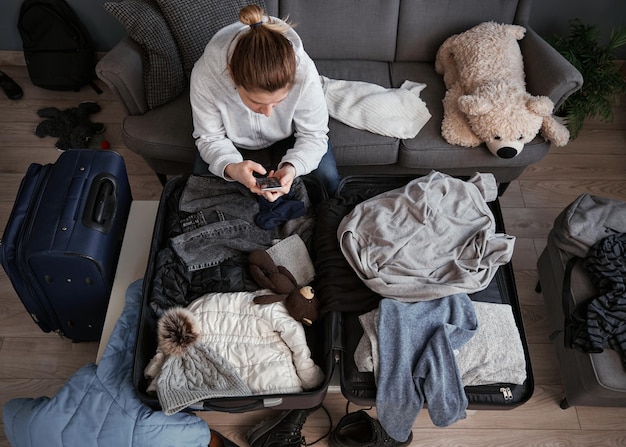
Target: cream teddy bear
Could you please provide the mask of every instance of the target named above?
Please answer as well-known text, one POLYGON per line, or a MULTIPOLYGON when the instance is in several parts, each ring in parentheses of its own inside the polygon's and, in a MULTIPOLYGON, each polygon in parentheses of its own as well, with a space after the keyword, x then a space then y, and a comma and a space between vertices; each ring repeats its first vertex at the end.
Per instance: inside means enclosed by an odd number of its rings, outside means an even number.
POLYGON ((464 32, 447 38, 436 53, 435 71, 443 76, 447 91, 443 100, 444 114, 442 125, 442 136, 451 144, 474 148, 484 141, 491 153, 501 158, 511 158, 517 156, 523 149, 539 132, 556 146, 564 146, 569 140, 569 133, 566 127, 553 116, 554 103, 547 97, 532 95, 526 91, 524 67, 521 51, 517 41, 524 37, 526 30, 523 26, 484 22, 464 32))

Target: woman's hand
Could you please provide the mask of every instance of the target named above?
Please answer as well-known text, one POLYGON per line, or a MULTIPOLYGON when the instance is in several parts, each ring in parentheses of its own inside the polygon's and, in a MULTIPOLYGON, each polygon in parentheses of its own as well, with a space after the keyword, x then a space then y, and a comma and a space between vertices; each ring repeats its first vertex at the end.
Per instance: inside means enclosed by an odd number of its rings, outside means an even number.
POLYGON ((242 162, 228 164, 225 169, 225 174, 229 177, 245 186, 254 194, 261 195, 268 201, 273 202, 281 196, 289 193, 295 174, 295 168, 289 163, 284 164, 279 170, 269 172, 268 176, 273 176, 279 179, 282 186, 279 190, 265 191, 261 190, 257 184, 255 174, 265 175, 267 171, 262 165, 251 160, 245 160, 242 162))
POLYGON ((275 177, 281 182, 281 189, 269 190, 260 190, 260 195, 270 202, 274 202, 280 197, 289 193, 292 184, 295 177, 295 168, 289 164, 288 166, 284 166, 280 169, 276 171, 270 171, 267 177, 275 177))
POLYGON ((261 175, 265 175, 267 171, 262 165, 251 160, 245 160, 238 163, 231 163, 226 166, 225 171, 225 175, 247 187, 252 192, 260 195, 261 191, 256 182, 256 177, 253 175, 256 173, 261 175))
POLYGON ((267 191, 262 191, 262 195, 269 201, 272 202, 278 199, 280 196, 288 194, 291 188, 296 172, 294 167, 289 163, 285 163, 278 171, 272 171, 267 175, 270 176, 276 177, 280 182, 283 187, 277 190, 267 191))

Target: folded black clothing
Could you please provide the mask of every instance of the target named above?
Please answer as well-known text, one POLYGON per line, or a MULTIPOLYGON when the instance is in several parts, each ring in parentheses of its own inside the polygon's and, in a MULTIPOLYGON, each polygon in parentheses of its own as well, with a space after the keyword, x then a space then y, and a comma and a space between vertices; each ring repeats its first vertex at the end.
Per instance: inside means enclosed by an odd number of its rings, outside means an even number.
POLYGON ((358 203, 363 200, 362 196, 356 194, 343 197, 331 198, 321 203, 316 209, 317 216, 314 243, 314 251, 316 255, 314 261, 316 276, 314 288, 321 302, 320 314, 325 314, 333 311, 342 312, 365 313, 377 308, 382 297, 367 287, 347 261, 341 250, 337 236, 337 229, 341 221, 354 207, 358 203))

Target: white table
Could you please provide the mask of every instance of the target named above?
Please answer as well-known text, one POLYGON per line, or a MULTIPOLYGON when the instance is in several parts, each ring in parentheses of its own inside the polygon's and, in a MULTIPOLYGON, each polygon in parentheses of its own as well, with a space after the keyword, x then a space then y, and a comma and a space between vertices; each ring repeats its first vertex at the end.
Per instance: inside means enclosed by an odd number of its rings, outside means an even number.
POLYGON ((105 321, 97 355, 96 362, 99 361, 107 344, 114 326, 120 316, 125 304, 126 291, 129 285, 136 280, 144 277, 147 265, 156 215, 159 201, 152 201, 139 200, 132 202, 123 240, 121 250, 108 307, 105 321))

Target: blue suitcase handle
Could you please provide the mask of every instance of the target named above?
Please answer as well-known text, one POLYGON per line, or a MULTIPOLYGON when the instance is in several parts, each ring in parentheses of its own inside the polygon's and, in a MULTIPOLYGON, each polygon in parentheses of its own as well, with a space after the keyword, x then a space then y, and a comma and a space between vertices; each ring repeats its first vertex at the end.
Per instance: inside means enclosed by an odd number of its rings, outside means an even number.
POLYGON ((118 200, 117 185, 117 181, 116 177, 108 173, 102 173, 94 178, 88 195, 82 218, 83 224, 87 227, 101 232, 107 234, 113 225, 116 213, 118 200))

